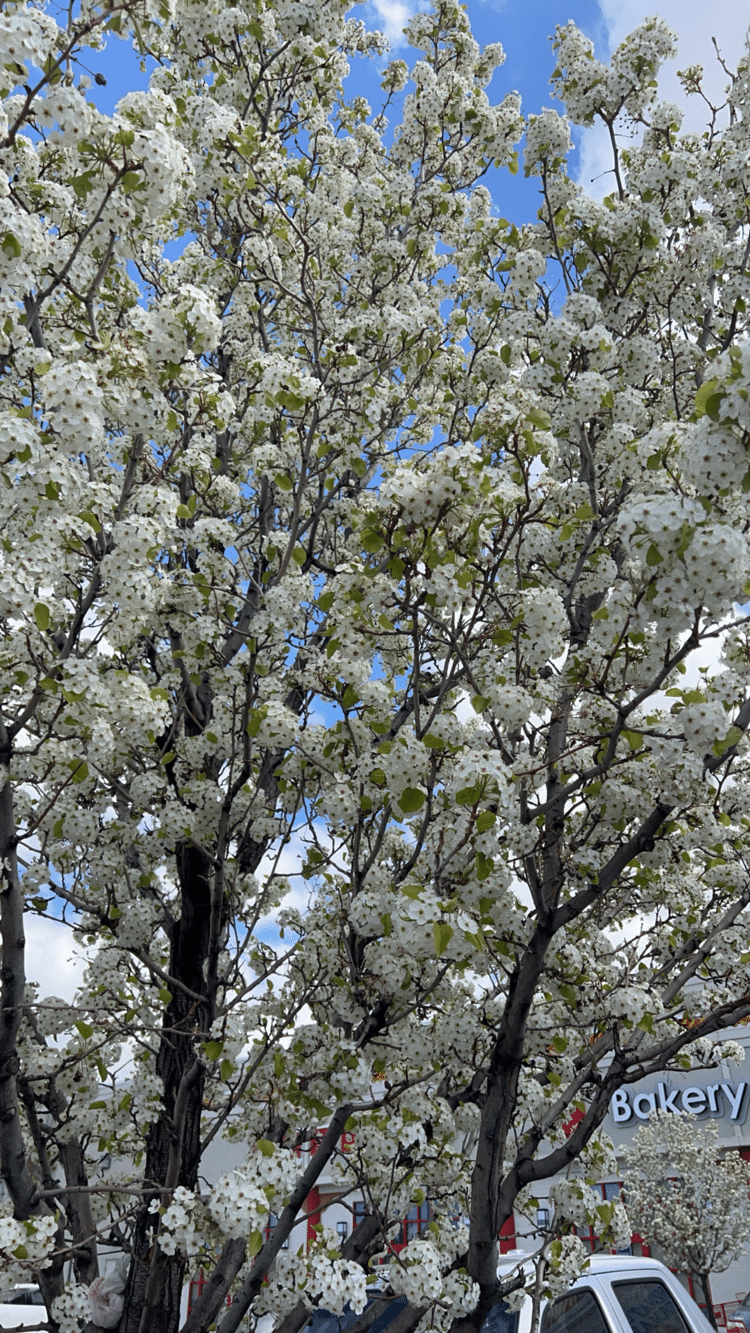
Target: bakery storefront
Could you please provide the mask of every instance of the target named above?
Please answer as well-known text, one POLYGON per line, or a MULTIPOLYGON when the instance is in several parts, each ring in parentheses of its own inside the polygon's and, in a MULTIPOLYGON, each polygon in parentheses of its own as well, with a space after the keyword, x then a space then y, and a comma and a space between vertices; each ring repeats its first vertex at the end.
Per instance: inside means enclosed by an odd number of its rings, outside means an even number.
MULTIPOLYGON (((746 1061, 739 1065, 726 1061, 714 1068, 656 1074, 613 1094, 603 1128, 612 1141, 621 1161, 620 1148, 629 1146, 639 1126, 647 1124, 655 1113, 690 1115, 700 1122, 710 1119, 716 1122, 719 1142, 724 1151, 735 1151, 750 1160, 750 1032, 744 1027, 725 1034, 746 1049, 746 1061)), ((750 1236, 748 1236, 748 1250, 724 1272, 711 1275, 711 1291, 718 1325, 726 1325, 738 1300, 750 1289, 750 1236)), ((597 1188, 606 1200, 617 1196, 622 1181, 612 1179, 601 1182, 597 1188)), ((640 1235, 634 1233, 630 1249, 632 1253, 659 1256, 640 1235)), ((598 1247, 597 1237, 591 1231, 579 1233, 592 1251, 598 1247)), ((688 1274, 679 1274, 680 1278, 692 1292, 693 1284, 688 1274)))

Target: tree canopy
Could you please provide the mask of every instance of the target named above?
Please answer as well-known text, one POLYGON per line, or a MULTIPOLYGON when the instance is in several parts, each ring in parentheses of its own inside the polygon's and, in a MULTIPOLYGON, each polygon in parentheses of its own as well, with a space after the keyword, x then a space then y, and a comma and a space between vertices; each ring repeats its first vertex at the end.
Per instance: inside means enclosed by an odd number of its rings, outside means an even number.
MULTIPOLYGON (((58 1328, 77 1329, 102 1239, 130 1255, 120 1333, 176 1333, 184 1274, 200 1262, 213 1274, 185 1333, 271 1312, 281 1333, 298 1333, 313 1306, 364 1309, 369 1259, 391 1254, 384 1294, 408 1297, 397 1330, 477 1331, 497 1297, 497 1233, 515 1209, 534 1215, 535 1189, 574 1162, 595 1179, 609 1160, 600 1129, 612 1091, 657 1069, 715 1060, 722 1032, 750 1013, 748 833, 749 551, 750 66, 744 57, 704 134, 681 134, 679 109, 658 99, 658 69, 675 44, 662 20, 647 21, 603 65, 572 23, 556 31, 553 91, 572 123, 603 126, 612 143, 611 193, 592 198, 569 173, 570 121, 553 109, 525 121, 517 96, 487 93, 502 47, 478 48, 460 5, 442 0, 407 25, 416 62, 384 61, 381 106, 342 91, 350 60, 385 50, 340 0, 258 0, 244 8, 207 0, 73 4, 62 28, 43 6, 1 4, 0 291, 0 863, 0 1165, 12 1207, 0 1221, 0 1256, 8 1282, 35 1271, 58 1328), (72 1004, 24 980, 24 918, 37 914, 65 921, 86 952, 86 979, 72 1004), (342 1250, 327 1231, 302 1254, 281 1250, 324 1168, 365 1211, 342 1250), (100 45, 120 39, 157 58, 148 92, 131 92, 108 117, 86 98, 100 45), (483 180, 491 168, 518 170, 519 153, 541 196, 535 222, 501 220, 483 180), (206 1189, 201 1158, 220 1134, 246 1149, 246 1165, 206 1189), (393 1227, 428 1199, 430 1230, 394 1254, 393 1227)), ((683 71, 686 95, 701 97, 701 70, 683 71)), ((597 1227, 622 1225, 615 1206, 603 1205, 597 1227)))
POLYGON ((627 1207, 632 1220, 650 1244, 657 1246, 668 1266, 701 1278, 708 1319, 717 1328, 709 1284, 710 1273, 725 1271, 746 1250, 750 1207, 750 1165, 735 1152, 720 1153, 716 1121, 696 1123, 684 1115, 661 1112, 649 1124, 640 1126, 627 1150, 628 1172, 625 1184, 627 1207))

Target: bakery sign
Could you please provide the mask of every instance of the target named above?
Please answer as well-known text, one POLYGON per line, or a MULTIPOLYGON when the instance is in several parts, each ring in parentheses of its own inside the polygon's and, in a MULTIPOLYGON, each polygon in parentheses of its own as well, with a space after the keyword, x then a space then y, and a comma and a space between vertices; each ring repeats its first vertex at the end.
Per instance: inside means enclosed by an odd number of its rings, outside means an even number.
POLYGON ((663 1082, 657 1083, 655 1090, 644 1091, 633 1088, 622 1088, 613 1094, 610 1103, 610 1113, 615 1125, 632 1125, 638 1121, 648 1121, 655 1112, 670 1113, 685 1113, 696 1116, 708 1115, 718 1119, 727 1119, 740 1124, 744 1122, 748 1103, 748 1082, 718 1082, 700 1086, 669 1087, 663 1082))

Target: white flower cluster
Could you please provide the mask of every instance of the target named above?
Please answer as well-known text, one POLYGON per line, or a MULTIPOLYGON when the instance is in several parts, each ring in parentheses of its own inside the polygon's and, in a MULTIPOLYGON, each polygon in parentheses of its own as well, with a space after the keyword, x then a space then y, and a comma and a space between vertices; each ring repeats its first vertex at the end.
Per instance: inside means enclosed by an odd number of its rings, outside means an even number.
POLYGON ((221 331, 221 324, 209 294, 191 284, 184 284, 176 295, 164 299, 148 311, 138 306, 131 313, 131 324, 143 337, 150 356, 157 359, 179 363, 191 350, 198 354, 208 353, 216 347, 221 331))
POLYGON ((568 626, 568 622, 561 596, 554 588, 540 587, 524 593, 522 602, 524 637, 524 655, 532 668, 537 670, 549 661, 559 657, 563 650, 565 632, 568 626))
POLYGON ((730 428, 714 423, 705 415, 699 422, 688 424, 683 435, 684 471, 686 479, 692 483, 698 493, 709 495, 721 492, 740 483, 748 469, 748 456, 741 435, 730 428))
POLYGON ((491 700, 493 716, 501 726, 511 733, 527 722, 534 708, 534 697, 521 686, 511 684, 503 681, 487 683, 487 696, 491 700))
POLYGON ((638 117, 655 98, 656 76, 662 63, 675 53, 676 35, 661 18, 647 20, 628 36, 614 52, 609 66, 595 59, 592 42, 571 22, 556 31, 555 44, 559 72, 553 80, 557 96, 563 101, 572 121, 589 125, 597 114, 612 118, 624 105, 631 115, 638 117))
POLYGON ((68 1282, 62 1293, 52 1302, 51 1311, 61 1333, 79 1333, 84 1321, 88 1322, 91 1317, 91 1308, 87 1286, 76 1282, 68 1282))
POLYGON ((246 1235, 264 1228, 271 1210, 279 1211, 299 1175, 299 1160, 292 1151, 263 1141, 262 1146, 252 1153, 243 1166, 225 1174, 216 1182, 207 1205, 211 1216, 226 1236, 246 1235))
MULTIPOLYGON (((198 1228, 200 1223, 195 1214, 201 1200, 191 1191, 179 1185, 174 1191, 171 1202, 161 1215, 159 1234, 159 1245, 164 1254, 173 1255, 179 1252, 183 1257, 189 1257, 198 1253, 202 1247, 203 1242, 198 1228)), ((154 1200, 149 1206, 152 1212, 161 1212, 159 1200, 154 1200)))
POLYGON ((55 1218, 47 1216, 33 1218, 25 1222, 16 1221, 10 1214, 0 1215, 0 1255, 4 1280, 9 1281, 23 1281, 30 1272, 39 1267, 52 1252, 57 1226, 55 1218))
POLYGON ((44 376, 43 387, 46 407, 52 424, 68 448, 89 450, 101 444, 104 426, 103 417, 103 394, 93 367, 81 361, 55 363, 44 376))
POLYGON ((700 758, 711 753, 715 742, 724 739, 729 729, 730 719, 718 699, 688 704, 679 714, 679 724, 683 729, 686 741, 690 749, 700 758))
POLYGON ((278 1320, 301 1299, 309 1309, 318 1303, 321 1308, 340 1314, 347 1305, 358 1314, 364 1310, 368 1297, 367 1276, 360 1264, 339 1258, 339 1238, 328 1227, 322 1227, 306 1251, 302 1247, 297 1251, 280 1251, 257 1305, 258 1313, 271 1313, 278 1320))
POLYGON ((464 1274, 445 1272, 447 1257, 436 1239, 419 1237, 413 1240, 390 1263, 390 1284, 395 1293, 406 1297, 411 1305, 428 1307, 419 1328, 436 1327, 440 1329, 449 1329, 454 1319, 473 1310, 479 1295, 479 1287, 464 1274))
MULTIPOLYGON (((553 1300, 558 1296, 564 1294, 581 1274, 588 1261, 588 1252, 579 1236, 567 1235, 552 1243, 548 1257, 548 1264, 545 1274, 545 1288, 549 1299, 553 1300)), ((628 1231, 628 1241, 631 1236, 628 1231)))
POLYGON ((545 107, 539 115, 531 116, 527 125, 524 155, 527 171, 535 173, 541 163, 554 165, 556 159, 558 167, 565 159, 573 147, 568 122, 554 110, 545 107))
MULTIPOLYGON (((6 68, 16 63, 22 63, 39 68, 54 51, 61 33, 52 16, 35 5, 29 4, 15 7, 8 6, 0 19, 0 66, 6 68)), ((13 75, 11 87, 17 84, 17 75, 13 75)))
POLYGON ((656 567, 664 566, 657 588, 653 609, 666 616, 684 613, 682 608, 703 604, 711 614, 716 614, 742 585, 749 560, 748 546, 744 534, 735 527, 719 522, 707 522, 704 509, 698 502, 680 496, 657 494, 650 497, 640 497, 624 506, 619 519, 619 528, 623 539, 639 557, 641 573, 650 577, 656 567))

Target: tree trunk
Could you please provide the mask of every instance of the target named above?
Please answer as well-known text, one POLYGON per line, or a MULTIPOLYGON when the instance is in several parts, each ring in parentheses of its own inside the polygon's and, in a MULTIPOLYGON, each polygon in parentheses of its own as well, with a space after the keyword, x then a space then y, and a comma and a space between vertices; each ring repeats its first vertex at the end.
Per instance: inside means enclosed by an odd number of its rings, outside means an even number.
POLYGON ((714 1329, 718 1328, 715 1316, 713 1302, 710 1290, 708 1272, 702 1272, 697 1274, 704 1294, 704 1299, 706 1307, 706 1316, 714 1329))
MULTIPOLYGON (((162 1254, 157 1243, 158 1215, 149 1211, 149 1203, 155 1198, 164 1199, 178 1184, 192 1190, 197 1182, 201 1151, 200 1128, 205 1077, 204 1067, 196 1062, 195 1041, 205 1035, 208 1019, 208 996, 203 1004, 176 987, 165 1012, 156 1069, 163 1082, 162 1112, 148 1131, 144 1181, 163 1187, 144 1199, 136 1222, 133 1254, 125 1294, 125 1306, 118 1333, 177 1333, 186 1265, 179 1257, 162 1254)), ((208 955, 210 928, 210 862, 201 852, 185 843, 177 849, 176 862, 181 891, 181 916, 172 929, 169 974, 196 995, 206 995, 204 964, 208 955)))

